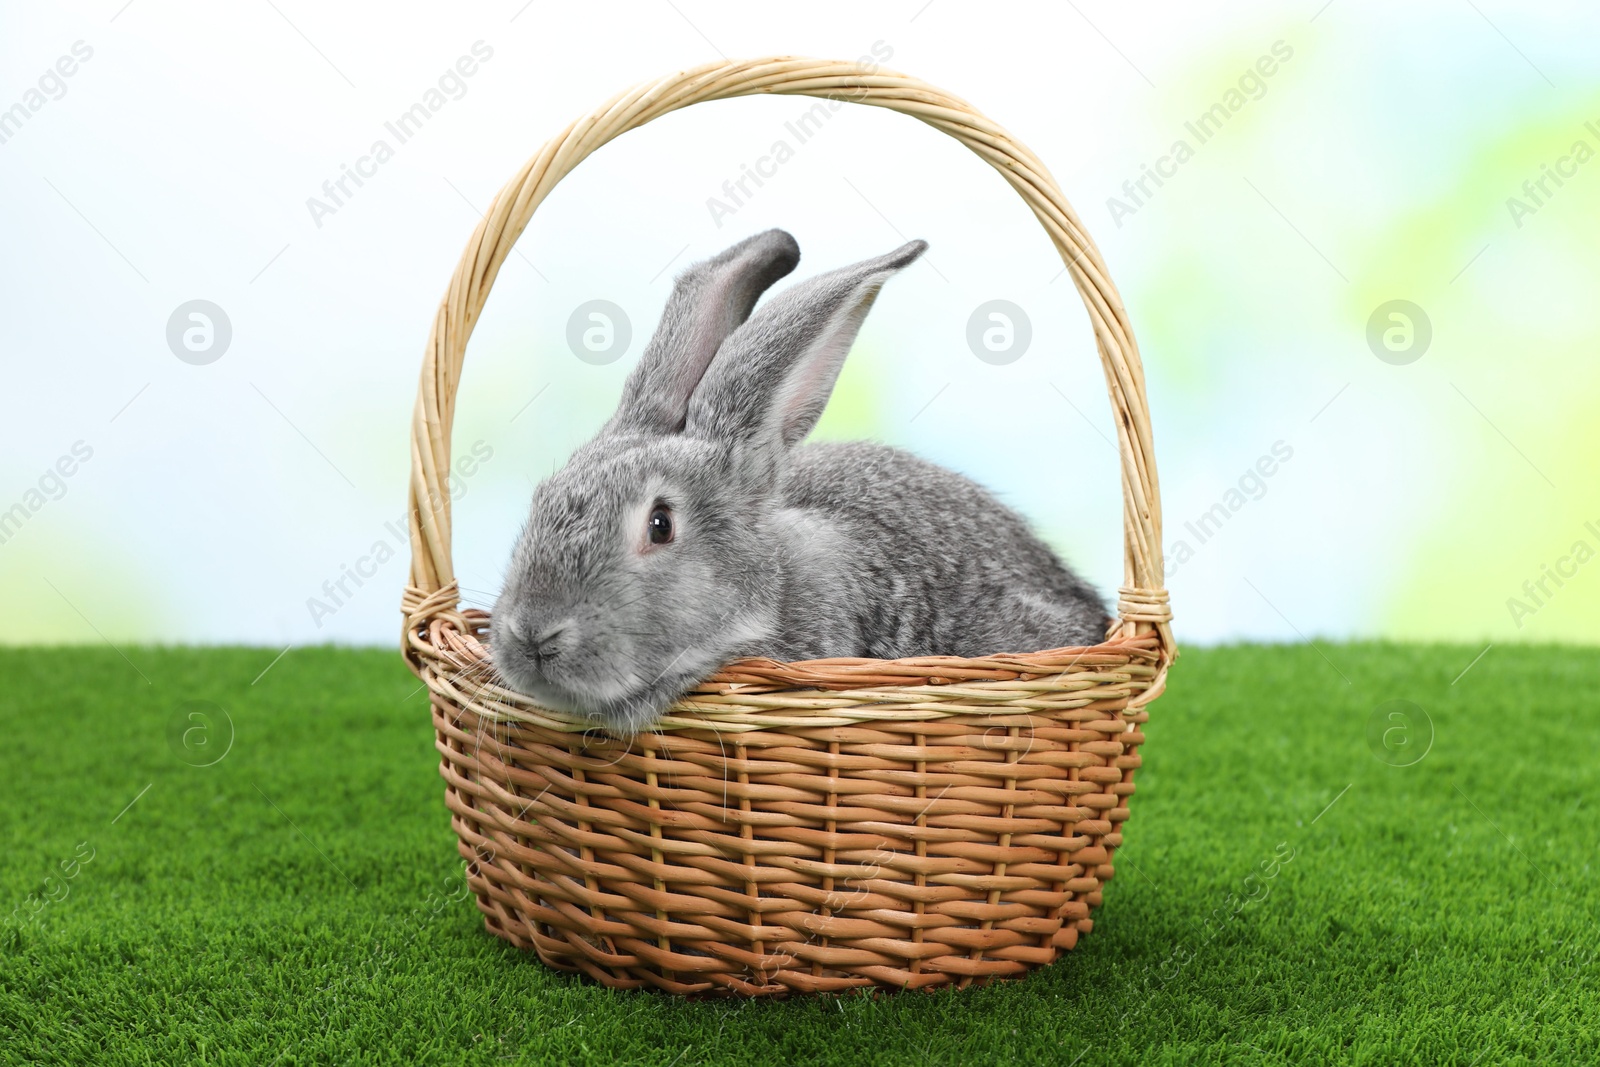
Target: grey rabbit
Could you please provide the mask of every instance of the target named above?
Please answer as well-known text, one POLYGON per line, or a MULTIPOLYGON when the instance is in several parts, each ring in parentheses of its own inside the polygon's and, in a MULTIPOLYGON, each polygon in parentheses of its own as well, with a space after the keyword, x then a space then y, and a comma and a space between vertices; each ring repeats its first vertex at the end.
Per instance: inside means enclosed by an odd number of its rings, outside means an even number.
POLYGON ((832 657, 900 658, 936 654, 967 656, 1096 644, 1105 638, 1108 616, 1096 591, 1064 565, 1019 516, 970 479, 892 447, 867 442, 801 444, 819 418, 861 324, 885 280, 924 253, 923 240, 791 286, 751 315, 758 297, 799 263, 799 246, 789 233, 774 229, 750 237, 679 275, 657 331, 627 379, 614 417, 537 489, 490 623, 492 664, 512 687, 555 709, 581 714, 623 735, 646 728, 679 697, 727 662, 750 655, 792 660, 832 657))

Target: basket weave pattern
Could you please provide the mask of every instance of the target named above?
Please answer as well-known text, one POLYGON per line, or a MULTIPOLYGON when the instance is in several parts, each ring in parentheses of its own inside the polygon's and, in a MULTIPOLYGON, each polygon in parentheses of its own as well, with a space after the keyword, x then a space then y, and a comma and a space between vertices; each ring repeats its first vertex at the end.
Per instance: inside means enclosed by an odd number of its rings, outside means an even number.
POLYGON ((552 139, 499 193, 468 245, 437 315, 426 355, 413 430, 411 582, 404 599, 406 660, 429 688, 447 801, 470 883, 490 930, 558 968, 583 972, 608 985, 685 993, 784 994, 872 986, 918 988, 1014 976, 1052 961, 1088 931, 1126 821, 1147 704, 1159 694, 1175 651, 1161 573, 1159 499, 1138 348, 1099 255, 1041 162, 964 102, 907 76, 812 59, 714 63, 624 92, 552 139), (620 740, 504 688, 488 663, 486 613, 461 609, 450 557, 449 436, 465 346, 501 265, 548 191, 586 156, 619 134, 690 103, 765 92, 810 95, 894 108, 956 137, 993 165, 1027 201, 1062 255, 1093 323, 1119 434, 1127 563, 1116 623, 1101 646, 971 659, 738 661, 687 694, 650 732, 620 740))

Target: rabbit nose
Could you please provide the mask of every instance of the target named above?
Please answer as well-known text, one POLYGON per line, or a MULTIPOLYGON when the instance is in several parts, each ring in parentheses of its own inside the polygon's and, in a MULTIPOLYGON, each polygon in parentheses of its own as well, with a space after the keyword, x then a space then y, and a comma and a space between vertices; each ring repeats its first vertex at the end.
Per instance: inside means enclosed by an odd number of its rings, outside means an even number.
POLYGON ((572 619, 567 619, 550 626, 536 635, 530 643, 535 658, 542 663, 554 659, 569 646, 574 630, 572 619))

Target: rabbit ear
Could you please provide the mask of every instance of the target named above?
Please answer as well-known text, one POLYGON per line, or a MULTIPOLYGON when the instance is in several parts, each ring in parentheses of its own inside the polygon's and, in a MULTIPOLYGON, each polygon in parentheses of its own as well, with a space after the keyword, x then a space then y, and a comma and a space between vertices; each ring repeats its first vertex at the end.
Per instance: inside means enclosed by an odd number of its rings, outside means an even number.
POLYGON ((688 431, 715 439, 793 445, 806 437, 819 419, 861 324, 886 279, 918 258, 928 245, 917 239, 885 255, 812 278, 781 292, 727 338, 690 400, 686 422, 688 431))
POLYGON ((621 404, 606 429, 613 432, 674 433, 683 428, 689 399, 725 338, 746 320, 760 295, 799 263, 799 248, 793 236, 780 229, 772 229, 743 240, 714 257, 687 268, 677 279, 656 331, 624 385, 621 404))

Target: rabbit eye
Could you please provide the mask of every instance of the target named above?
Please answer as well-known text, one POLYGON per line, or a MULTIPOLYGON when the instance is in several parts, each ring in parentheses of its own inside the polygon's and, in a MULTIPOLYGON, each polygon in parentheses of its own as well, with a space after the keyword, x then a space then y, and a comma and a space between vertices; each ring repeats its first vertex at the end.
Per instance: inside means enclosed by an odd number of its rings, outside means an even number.
POLYGON ((647 524, 649 539, 652 544, 663 544, 670 543, 674 537, 674 527, 671 509, 663 504, 658 504, 651 512, 647 524))

